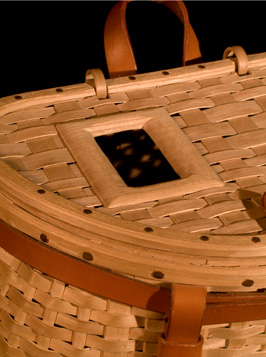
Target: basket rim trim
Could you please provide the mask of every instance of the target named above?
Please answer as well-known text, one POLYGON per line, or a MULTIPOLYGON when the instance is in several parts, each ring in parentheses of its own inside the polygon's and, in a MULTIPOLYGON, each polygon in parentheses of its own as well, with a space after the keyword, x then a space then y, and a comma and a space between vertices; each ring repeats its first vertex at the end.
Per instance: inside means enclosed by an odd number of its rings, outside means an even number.
MULTIPOLYGON (((0 246, 10 254, 21 260, 32 267, 54 278, 96 295, 140 308, 166 314, 171 306, 171 290, 141 282, 133 279, 109 272, 77 259, 49 247, 43 245, 35 241, 31 238, 0 221, 0 246)), ((222 293, 218 294, 208 293, 206 303, 206 308, 203 320, 203 325, 209 325, 234 322, 239 322, 251 320, 261 320, 266 318, 266 296, 265 292, 248 293, 222 293)), ((174 285, 178 287, 179 283, 174 285)))
MULTIPOLYGON (((108 94, 112 94, 124 91, 133 91, 140 88, 145 89, 154 87, 158 85, 167 85, 177 83, 182 83, 218 76, 224 76, 236 73, 236 65, 232 59, 224 59, 216 61, 204 63, 204 65, 192 65, 165 70, 134 75, 134 80, 128 76, 111 79, 106 79, 106 83, 108 90, 108 94)), ((87 83, 82 83, 74 85, 64 86, 16 94, 0 98, 0 116, 18 109, 26 108, 34 105, 54 103, 70 99, 78 99, 85 96, 87 97, 96 96, 95 88, 91 85, 87 83)), ((248 55, 248 64, 249 70, 257 67, 266 65, 266 53, 248 55)))

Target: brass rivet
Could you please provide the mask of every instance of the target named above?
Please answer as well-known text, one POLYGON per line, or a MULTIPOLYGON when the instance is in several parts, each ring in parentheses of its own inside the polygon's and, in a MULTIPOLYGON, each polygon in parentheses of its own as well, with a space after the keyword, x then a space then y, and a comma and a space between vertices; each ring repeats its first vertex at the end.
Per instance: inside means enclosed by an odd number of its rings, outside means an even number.
POLYGON ((252 240, 253 243, 257 243, 261 241, 262 240, 258 237, 253 237, 252 240))
POLYGON ((164 277, 164 273, 160 271, 155 271, 153 272, 152 273, 152 277, 156 278, 157 279, 163 279, 164 277))
POLYGON ((200 237, 200 240, 203 241, 209 241, 209 237, 204 235, 200 237))
POLYGON ((47 192, 43 189, 39 189, 36 191, 40 194, 44 194, 47 192))
POLYGON ((86 214, 91 214, 94 212, 90 209, 85 209, 82 211, 86 214))
POLYGON ((146 232, 153 232, 153 228, 149 227, 145 227, 144 230, 146 232))
POLYGON ((94 259, 92 254, 88 252, 84 252, 82 256, 83 258, 84 259, 88 261, 92 261, 94 259))
POLYGON ((247 279, 242 282, 242 286, 249 287, 253 286, 254 282, 254 281, 250 279, 247 279))
POLYGON ((40 238, 42 242, 47 243, 49 242, 49 240, 46 235, 47 234, 42 234, 44 233, 40 234, 40 238))

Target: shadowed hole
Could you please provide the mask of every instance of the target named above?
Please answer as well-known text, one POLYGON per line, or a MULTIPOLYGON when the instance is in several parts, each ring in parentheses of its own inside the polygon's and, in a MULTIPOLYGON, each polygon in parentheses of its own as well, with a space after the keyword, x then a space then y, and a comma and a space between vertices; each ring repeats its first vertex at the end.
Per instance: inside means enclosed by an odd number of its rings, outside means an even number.
POLYGON ((138 187, 150 185, 180 179, 180 176, 177 174, 148 134, 142 129, 131 130, 120 132, 114 134, 95 137, 97 143, 115 168, 126 184, 130 187, 138 187))

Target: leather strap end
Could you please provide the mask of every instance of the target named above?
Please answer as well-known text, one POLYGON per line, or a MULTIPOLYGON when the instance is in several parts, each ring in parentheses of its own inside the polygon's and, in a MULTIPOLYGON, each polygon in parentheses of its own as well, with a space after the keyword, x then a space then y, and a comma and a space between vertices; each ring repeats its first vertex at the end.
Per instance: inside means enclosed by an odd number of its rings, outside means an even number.
POLYGON ((163 335, 161 335, 158 340, 158 345, 157 356, 164 357, 171 357, 175 356, 182 357, 200 357, 202 352, 203 343, 203 339, 202 335, 197 343, 179 343, 168 341, 165 339, 163 335))

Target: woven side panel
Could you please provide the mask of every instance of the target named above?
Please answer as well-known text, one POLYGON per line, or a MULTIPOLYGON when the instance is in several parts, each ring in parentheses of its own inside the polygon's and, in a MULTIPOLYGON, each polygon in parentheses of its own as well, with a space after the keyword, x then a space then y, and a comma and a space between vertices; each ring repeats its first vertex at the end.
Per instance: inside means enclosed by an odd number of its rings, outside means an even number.
MULTIPOLYGON (((101 298, 49 277, 31 268, 7 253, 1 249, 0 278, 0 351, 2 357, 24 356, 42 356, 46 357, 74 356, 102 356, 106 357, 121 356, 156 356, 158 335, 164 331, 164 320, 162 314, 130 306, 101 298)), ((266 338, 265 333, 266 321, 248 321, 250 322, 203 326, 201 333, 204 338, 202 357, 252 356, 254 352, 255 356, 265 355, 266 338)))
POLYGON ((204 348, 202 353, 202 357, 211 357, 242 356, 263 356, 265 353, 265 321, 252 321, 250 322, 236 323, 213 326, 204 326, 202 329, 202 334, 205 339, 204 348))
POLYGON ((136 350, 140 356, 156 355, 157 337, 164 329, 164 322, 161 314, 143 310, 98 297, 49 277, 33 269, 11 256, 1 249, 0 275, 1 279, 0 314, 0 346, 1 356, 95 356, 133 356, 136 350))

